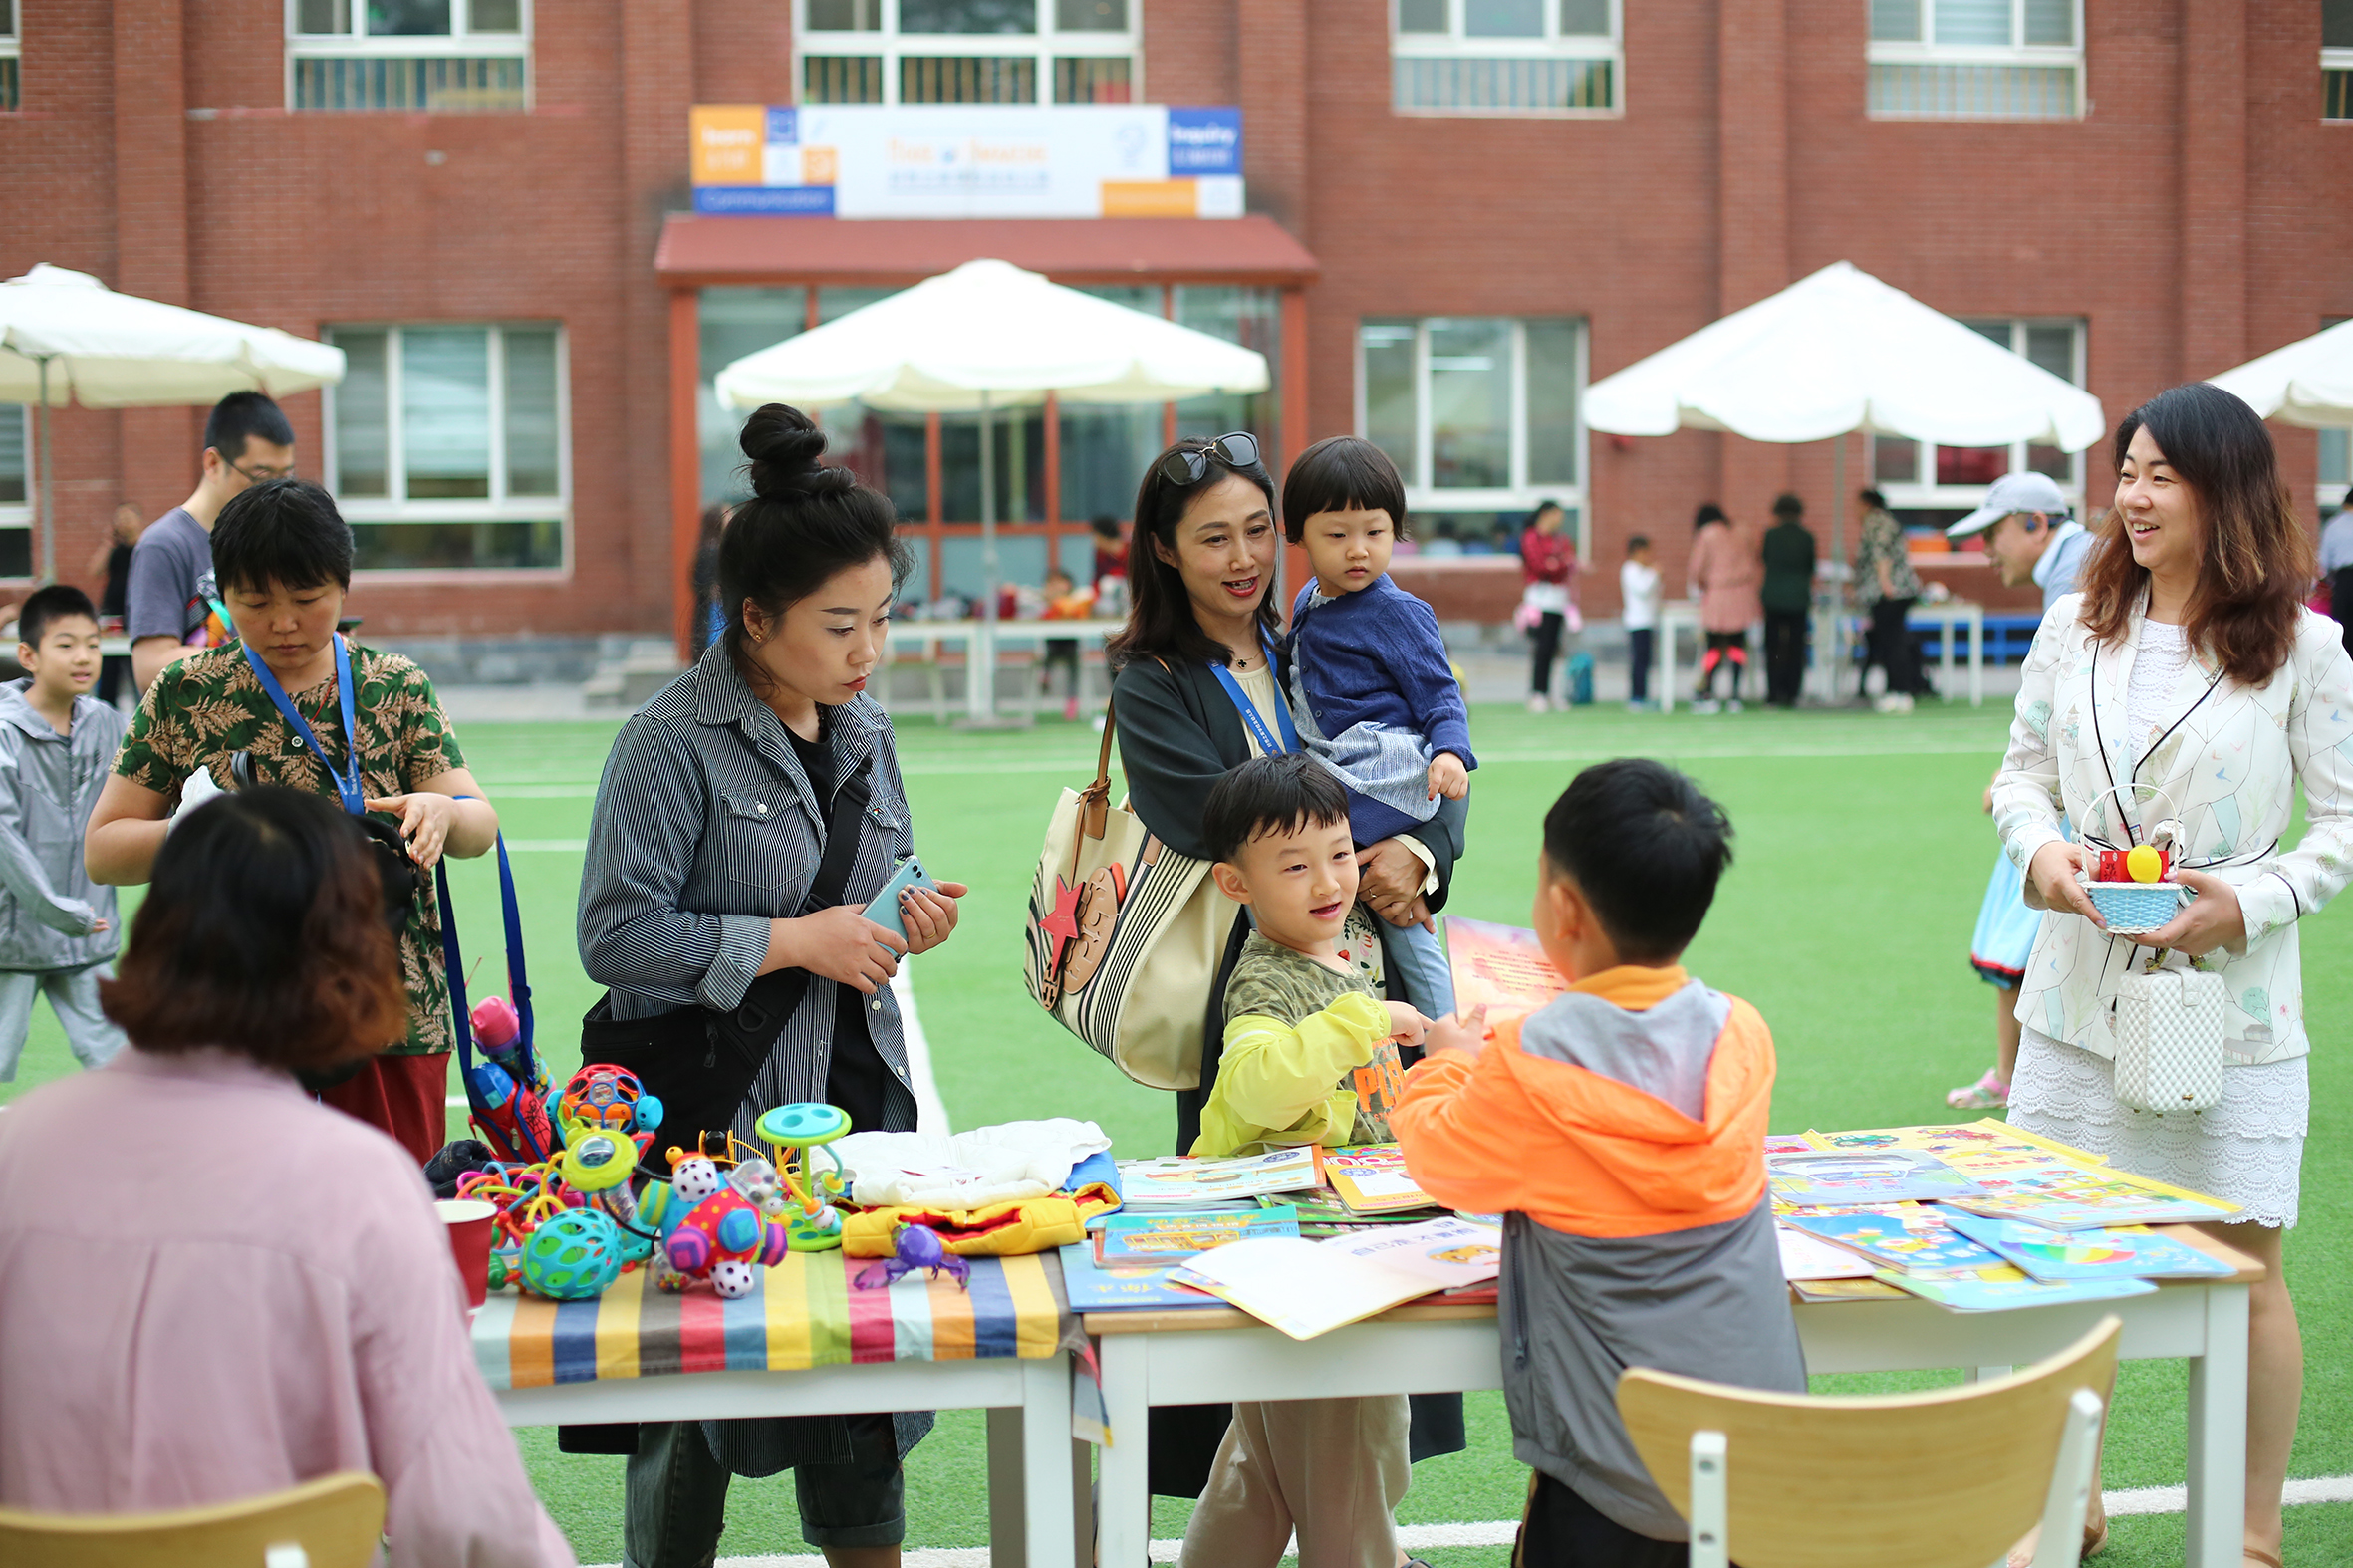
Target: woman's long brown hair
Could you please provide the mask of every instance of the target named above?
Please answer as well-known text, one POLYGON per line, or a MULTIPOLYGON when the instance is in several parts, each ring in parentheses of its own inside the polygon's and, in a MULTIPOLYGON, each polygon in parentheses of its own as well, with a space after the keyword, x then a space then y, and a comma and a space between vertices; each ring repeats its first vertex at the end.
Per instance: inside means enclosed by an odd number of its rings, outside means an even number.
MULTIPOLYGON (((2118 427, 2112 454, 2119 474, 2135 434, 2146 428, 2167 463, 2193 492, 2204 536, 2198 580, 2186 608, 2185 633, 2191 648, 2210 652, 2232 681, 2258 686, 2290 658, 2302 604, 2317 572, 2314 548, 2280 473, 2270 435, 2245 401, 2207 383, 2176 386, 2134 410, 2118 427)), ((2149 572, 2134 561, 2120 509, 2113 507, 2100 523, 2081 577, 2085 623, 2102 642, 2119 646, 2149 583, 2149 572)))

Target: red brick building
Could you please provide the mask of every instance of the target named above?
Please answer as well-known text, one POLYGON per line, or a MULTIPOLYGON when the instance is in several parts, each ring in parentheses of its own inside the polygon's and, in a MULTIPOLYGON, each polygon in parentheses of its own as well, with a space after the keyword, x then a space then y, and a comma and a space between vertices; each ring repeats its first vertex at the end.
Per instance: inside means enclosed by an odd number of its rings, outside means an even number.
MULTIPOLYGON (((2165 385, 2225 369, 2353 310, 2353 0, 1729 0, 1670 6, 1607 0, 0 0, 0 274, 46 261, 94 273, 114 287, 343 343, 354 374, 335 393, 292 399, 305 471, 332 479, 363 539, 357 608, 382 635, 561 637, 670 625, 681 531, 726 481, 728 428, 702 386, 725 361, 963 258, 995 254, 1252 343, 1278 362, 1273 392, 1175 410, 1030 412, 1001 435, 1012 575, 1082 552, 1086 516, 1123 509, 1146 453, 1171 424, 1247 423, 1287 454, 1315 436, 1359 429, 1399 455, 1429 529, 1478 550, 1540 494, 1566 500, 1603 566, 1631 531, 1658 536, 1674 584, 1693 506, 1714 498, 1751 520, 1786 486, 1828 523, 1831 453, 1694 433, 1637 442, 1587 435, 1576 412, 1585 384, 1842 258, 2082 381, 2115 417, 2165 385), (691 105, 1114 103, 1239 106, 1249 217, 907 221, 694 215, 687 179, 691 105)), ((82 562, 122 500, 157 514, 190 488, 202 410, 70 411, 55 420, 61 563, 82 562)), ((972 576, 973 430, 837 414, 854 462, 890 488, 923 541, 923 592, 972 576)), ((2015 462, 2049 466, 2096 508, 2109 489, 2101 454, 1936 452, 1855 440, 1847 470, 1928 521, 2015 462)), ((0 574, 30 559, 23 413, 0 408, 0 574)), ((2344 436, 2276 431, 2304 503, 2347 481, 2344 436)), ((1614 612, 1615 573, 1596 573, 1587 613, 1614 612)))

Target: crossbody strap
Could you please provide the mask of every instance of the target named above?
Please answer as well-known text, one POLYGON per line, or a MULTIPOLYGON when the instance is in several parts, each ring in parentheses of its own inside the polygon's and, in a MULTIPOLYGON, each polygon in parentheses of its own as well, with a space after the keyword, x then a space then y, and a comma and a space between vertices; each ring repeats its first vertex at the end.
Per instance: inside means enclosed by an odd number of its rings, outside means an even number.
MULTIPOLYGON (((511 997, 519 1018, 518 1044, 525 1072, 535 1080, 541 1073, 534 1049, 535 1027, 516 889, 503 833, 496 840, 511 997)), ((434 875, 447 991, 450 999, 452 1030, 464 1083, 472 1100, 473 1042, 463 960, 444 857, 435 864, 434 875)), ((553 1152, 540 1149, 528 1120, 517 1116, 516 1129, 534 1159, 545 1160, 553 1152)))
POLYGON ((872 759, 870 755, 835 792, 829 813, 827 835, 820 863, 800 913, 807 915, 842 903, 859 842, 859 822, 872 800, 872 759))

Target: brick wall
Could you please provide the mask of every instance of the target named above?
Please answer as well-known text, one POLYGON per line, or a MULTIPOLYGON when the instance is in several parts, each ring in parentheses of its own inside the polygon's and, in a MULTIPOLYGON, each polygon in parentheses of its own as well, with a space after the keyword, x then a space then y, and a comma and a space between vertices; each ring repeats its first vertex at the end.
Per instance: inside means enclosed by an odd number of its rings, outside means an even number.
MULTIPOLYGON (((2089 322, 2089 381, 2112 419, 2172 382, 2216 371, 2353 312, 2353 129, 2318 121, 2318 7, 2225 0, 2087 4, 2088 117, 2058 124, 1879 123, 1865 117, 1866 7, 1857 0, 1718 0, 1714 5, 1627 7, 1622 115, 1571 121, 1405 118, 1391 113, 1386 7, 1369 0, 1142 0, 1149 98, 1245 107, 1251 203, 1298 233, 1324 267, 1308 304, 1309 439, 1353 427, 1354 330, 1365 315, 1583 316, 1593 374, 1599 378, 1819 267, 1843 258, 1954 315, 2082 317, 2089 322)), ((668 608, 666 311, 650 264, 662 213, 685 205, 683 109, 693 102, 786 102, 793 94, 786 0, 537 0, 531 112, 464 116, 287 114, 281 0, 23 0, 23 108, 0 121, 0 274, 52 260, 139 292, 310 335, 335 322, 562 320, 570 340, 575 571, 558 585, 366 586, 354 603, 375 632, 482 636, 662 628, 668 608)), ((1759 523, 1774 490, 1796 487, 1825 532, 1832 488, 1829 446, 1777 448, 1687 432, 1660 440, 1592 440, 1588 485, 1598 567, 1584 597, 1588 615, 1612 614, 1623 537, 1649 532, 1679 586, 1693 507, 1710 498, 1759 523)), ((159 513, 193 482, 198 410, 71 411, 56 419, 62 563, 81 562, 120 500, 159 513)), ((319 398, 290 398, 307 468, 318 471, 319 398)), ((2313 438, 2281 429, 2281 450, 2308 506, 2313 438)), ((2092 504, 2106 500, 2105 461, 2093 454, 2092 504)))

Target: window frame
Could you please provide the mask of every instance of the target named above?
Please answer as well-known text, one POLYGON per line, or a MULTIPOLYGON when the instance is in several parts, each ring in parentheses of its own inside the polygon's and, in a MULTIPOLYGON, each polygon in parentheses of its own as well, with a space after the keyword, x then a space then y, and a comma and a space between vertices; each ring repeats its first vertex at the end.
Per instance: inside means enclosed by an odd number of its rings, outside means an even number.
MULTIPOLYGON (((2084 0, 2072 0, 2074 44, 2066 46, 2013 43, 2005 46, 1934 43, 1936 0, 1919 0, 1924 41, 1883 41, 1871 36, 1869 16, 1871 0, 1859 0, 1864 9, 1867 46, 1866 115, 1869 120, 1893 122, 1947 122, 2047 124, 2086 120, 2090 108, 2084 0), (1883 65, 1950 66, 2069 67, 2075 75, 2072 113, 2064 116, 2028 116, 1885 112, 1870 108, 1869 68, 1883 65)), ((2013 38, 2023 38, 2026 0, 2010 0, 2013 38)))
MULTIPOLYGON (((20 409, 21 462, 26 484, 26 499, 20 502, 0 502, 0 531, 25 530, 30 546, 38 482, 35 466, 34 407, 31 403, 9 404, 20 409)), ((12 577, 0 576, 0 583, 12 586, 30 585, 35 582, 36 566, 29 565, 27 575, 12 577)), ((28 548, 28 562, 32 554, 28 548)))
POLYGON ((24 0, 15 0, 10 9, 8 30, 0 33, 0 62, 5 62, 14 79, 12 91, 6 102, 0 102, 0 115, 21 112, 22 87, 21 66, 21 42, 24 0))
MULTIPOLYGON (((1529 512, 1539 500, 1553 499, 1575 515, 1580 563, 1591 565, 1592 520, 1590 515, 1591 433, 1586 421, 1586 394, 1589 389, 1590 317, 1544 317, 1438 316, 1387 318, 1391 321, 1412 319, 1415 329, 1415 447, 1411 470, 1403 473, 1409 512, 1419 514, 1529 512), (1431 413, 1431 330, 1434 323, 1502 319, 1511 325, 1512 361, 1507 431, 1509 482, 1503 487, 1441 488, 1429 484, 1435 447, 1431 413), (1528 480, 1528 376, 1527 327, 1531 321, 1567 321, 1575 324, 1575 403, 1572 440, 1578 477, 1574 482, 1528 480)), ((1370 440, 1364 330, 1368 318, 1358 317, 1353 337, 1354 434, 1370 440)))
MULTIPOLYGON (((1130 70, 1130 104, 1146 104, 1143 0, 1128 0, 1128 26, 1124 32, 1060 30, 1053 22, 1056 0, 1036 0, 1040 26, 1030 34, 903 33, 899 27, 900 0, 873 0, 880 10, 880 25, 864 31, 814 30, 807 23, 809 0, 792 0, 792 102, 797 106, 830 107, 830 103, 811 104, 805 97, 807 58, 873 58, 880 62, 884 96, 874 107, 900 107, 901 61, 905 58, 956 58, 1031 59, 1038 96, 1026 102, 986 105, 993 108, 1050 108, 1083 106, 1057 104, 1052 96, 1055 58, 1127 59, 1130 70)), ((916 104, 908 107, 966 107, 916 104)))
POLYGON ((1400 27, 1401 0, 1387 0, 1391 65, 1402 59, 1460 60, 1552 60, 1605 61, 1611 65, 1612 104, 1605 108, 1530 109, 1495 107, 1398 106, 1393 76, 1391 114, 1415 118, 1543 119, 1614 119, 1625 115, 1627 95, 1624 42, 1624 0, 1608 0, 1611 26, 1607 35, 1562 34, 1559 30, 1559 0, 1541 0, 1545 31, 1541 38, 1471 37, 1465 33, 1465 0, 1445 0, 1449 25, 1447 34, 1406 33, 1400 27))
POLYGON ((354 530, 381 523, 541 522, 553 513, 560 529, 560 563, 551 567, 401 568, 361 570, 355 577, 389 585, 512 582, 545 585, 571 579, 576 555, 568 328, 561 320, 502 319, 483 321, 347 321, 328 324, 322 337, 331 344, 339 333, 386 333, 386 405, 387 487, 399 493, 379 497, 350 497, 342 493, 336 400, 338 386, 322 388, 323 481, 354 530), (407 476, 401 444, 402 428, 400 336, 406 329, 481 329, 493 335, 486 390, 489 406, 490 495, 483 498, 407 500, 407 476), (554 496, 507 496, 505 335, 506 331, 554 331, 557 491, 554 496))
POLYGON ((520 25, 518 32, 475 33, 470 30, 471 10, 477 0, 451 0, 452 29, 441 35, 371 35, 364 31, 367 0, 349 0, 355 25, 353 32, 316 34, 298 31, 300 0, 284 0, 284 85, 286 109, 291 113, 451 113, 419 109, 370 110, 303 110, 297 106, 297 62, 301 60, 355 60, 476 58, 520 59, 525 62, 522 107, 490 113, 528 113, 535 105, 536 73, 530 69, 535 31, 536 0, 517 0, 520 25))
MULTIPOLYGON (((1938 442, 1916 441, 1916 473, 1930 476, 1910 483, 1879 480, 1876 473, 1876 441, 1902 437, 1873 436, 1866 446, 1864 487, 1877 488, 1887 497, 1890 511, 1972 511, 1983 501, 1983 484, 1940 485, 1934 479, 1938 442)), ((2072 331, 2072 385, 2084 389, 2088 370, 2088 319, 2077 317, 1969 317, 1962 322, 2007 320, 2011 351, 2022 358, 2028 329, 2064 327, 2072 331)), ((2085 494, 2087 449, 2068 454, 2071 475, 2059 484, 2075 516, 2081 517, 2085 494)), ((2026 471, 2027 450, 2034 442, 2011 441, 2009 473, 2026 471)))
POLYGON ((2324 47, 2319 51, 2319 67, 2323 77, 2323 112, 2320 122, 2325 125, 2338 125, 2353 124, 2353 105, 2349 105, 2347 115, 2333 117, 2326 114, 2328 75, 2334 72, 2353 72, 2353 47, 2324 47))

